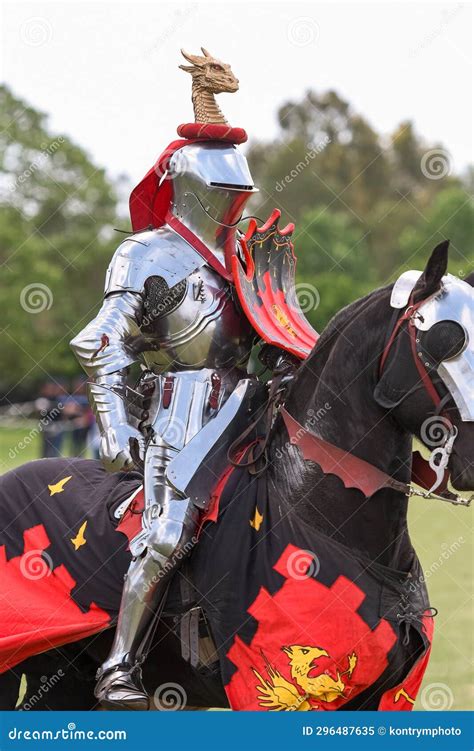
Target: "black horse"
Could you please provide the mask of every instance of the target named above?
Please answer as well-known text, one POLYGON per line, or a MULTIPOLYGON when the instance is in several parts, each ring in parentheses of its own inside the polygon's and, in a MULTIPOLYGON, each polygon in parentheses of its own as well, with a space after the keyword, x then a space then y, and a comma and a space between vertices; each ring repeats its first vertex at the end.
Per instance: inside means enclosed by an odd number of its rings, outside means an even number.
MULTIPOLYGON (((407 529, 408 498, 401 488, 411 480, 412 436, 424 438, 423 424, 435 409, 411 354, 409 336, 401 328, 380 374, 380 359, 395 324, 389 287, 377 290, 340 311, 325 329, 312 355, 299 369, 284 401, 286 413, 330 444, 373 465, 395 481, 368 496, 307 458, 297 439, 290 443, 287 424, 281 414, 276 418, 267 448, 268 467, 262 474, 248 469, 235 469, 222 484, 215 515, 218 523, 206 522, 199 541, 171 584, 168 601, 144 668, 144 681, 158 708, 177 706, 229 706, 257 709, 365 709, 410 707, 410 676, 428 651, 430 611, 420 569, 407 529), (386 394, 399 394, 392 404, 386 394)), ((16 707, 22 674, 28 684, 20 706, 26 709, 93 709, 96 705, 93 695, 95 671, 106 656, 112 640, 111 629, 30 657, 0 676, 0 709, 16 707)), ((434 369, 429 375, 458 433, 449 464, 452 486, 460 491, 474 489, 474 466, 471 459, 474 425, 463 421, 434 369)), ((413 305, 438 291, 447 266, 447 242, 435 249, 412 294, 413 305)), ((129 558, 122 544, 113 568, 114 604, 108 608, 113 617, 118 606, 121 583, 129 558)), ((58 476, 79 465, 85 478, 94 463, 82 460, 47 460, 59 462, 58 476)), ((93 584, 93 570, 81 586, 86 593, 93 584)), ((111 541, 116 535, 112 512, 108 514, 111 541)), ((108 560, 113 544, 101 551, 104 560, 108 560)), ((85 518, 86 505, 77 511, 77 520, 85 518)))

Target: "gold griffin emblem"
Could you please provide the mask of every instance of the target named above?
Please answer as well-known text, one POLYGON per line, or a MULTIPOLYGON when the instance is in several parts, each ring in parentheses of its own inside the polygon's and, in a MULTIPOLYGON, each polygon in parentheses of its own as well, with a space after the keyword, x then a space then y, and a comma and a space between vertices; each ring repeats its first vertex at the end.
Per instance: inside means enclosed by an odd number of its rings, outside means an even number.
POLYGON ((264 678, 256 669, 252 668, 254 673, 258 680, 256 687, 260 706, 270 711, 305 711, 317 709, 319 705, 313 704, 315 700, 326 703, 332 702, 344 695, 348 679, 350 679, 358 661, 355 651, 347 656, 348 666, 344 672, 337 671, 335 679, 325 671, 315 675, 311 675, 317 666, 317 662, 321 657, 330 657, 326 650, 318 647, 295 645, 281 648, 289 657, 290 676, 293 682, 286 679, 276 668, 272 666, 264 656, 266 673, 268 677, 264 678), (341 679, 347 675, 346 682, 341 679))

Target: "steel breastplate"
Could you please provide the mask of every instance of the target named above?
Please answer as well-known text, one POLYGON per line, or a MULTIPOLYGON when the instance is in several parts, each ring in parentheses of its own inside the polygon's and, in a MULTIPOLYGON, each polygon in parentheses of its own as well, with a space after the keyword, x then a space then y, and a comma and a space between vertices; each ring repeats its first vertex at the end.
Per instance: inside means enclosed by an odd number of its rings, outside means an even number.
POLYGON ((196 368, 219 368, 245 365, 248 359, 254 335, 253 329, 232 298, 231 287, 223 278, 207 267, 202 267, 171 288, 160 276, 149 277, 145 283, 143 315, 140 327, 144 340, 142 355, 148 367, 156 371, 196 368))

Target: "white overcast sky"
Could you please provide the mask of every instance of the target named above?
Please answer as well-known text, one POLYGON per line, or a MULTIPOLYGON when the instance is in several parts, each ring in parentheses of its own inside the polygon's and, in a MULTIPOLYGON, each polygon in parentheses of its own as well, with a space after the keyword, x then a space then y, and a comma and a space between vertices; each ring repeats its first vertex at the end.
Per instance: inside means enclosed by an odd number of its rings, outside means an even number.
POLYGON ((201 44, 232 66, 240 82, 239 94, 219 96, 219 103, 231 124, 245 127, 251 137, 268 138, 277 132, 275 112, 284 99, 301 97, 306 89, 334 88, 381 133, 388 133, 402 120, 413 119, 418 131, 430 142, 441 142, 450 152, 455 169, 463 169, 472 159, 472 129, 471 6, 463 3, 378 2, 374 3, 262 2, 182 2, 167 3, 74 1, 60 2, 19 2, 2 3, 1 76, 16 94, 49 114, 52 131, 68 134, 114 177, 124 171, 136 183, 175 134, 178 123, 193 121, 189 75, 179 70, 180 47, 197 53, 201 44))

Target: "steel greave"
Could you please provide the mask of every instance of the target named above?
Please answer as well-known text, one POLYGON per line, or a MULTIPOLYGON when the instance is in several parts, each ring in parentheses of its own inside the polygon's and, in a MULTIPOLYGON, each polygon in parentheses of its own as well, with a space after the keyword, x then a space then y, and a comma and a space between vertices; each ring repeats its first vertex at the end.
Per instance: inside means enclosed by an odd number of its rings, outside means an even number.
POLYGON ((195 541, 194 537, 198 521, 198 511, 185 499, 167 502, 158 518, 154 520, 149 535, 147 552, 141 557, 133 560, 125 580, 118 622, 110 655, 101 668, 101 673, 122 664, 133 665, 143 660, 149 646, 149 640, 165 599, 170 579, 183 560, 191 551, 195 541), (164 555, 160 550, 170 553, 164 555))

